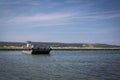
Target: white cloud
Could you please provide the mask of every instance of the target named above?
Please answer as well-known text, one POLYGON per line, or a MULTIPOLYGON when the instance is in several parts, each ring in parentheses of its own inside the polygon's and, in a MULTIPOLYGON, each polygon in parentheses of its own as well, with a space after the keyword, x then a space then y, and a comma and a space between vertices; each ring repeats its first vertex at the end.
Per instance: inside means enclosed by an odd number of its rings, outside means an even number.
POLYGON ((7 24, 5 23, 10 24, 27 24, 31 25, 29 24, 36 26, 50 26, 61 25, 76 24, 80 23, 81 22, 95 20, 100 20, 109 19, 116 18, 120 18, 120 11, 112 11, 96 12, 88 13, 84 11, 73 12, 69 12, 69 13, 64 11, 63 12, 59 12, 55 13, 56 12, 52 13, 48 13, 40 14, 25 16, 19 16, 11 18, 5 19, 6 18, 0 19, 0 24, 7 24))
POLYGON ((95 12, 87 14, 87 12, 79 15, 80 16, 75 17, 76 19, 80 19, 83 20, 81 19, 86 20, 100 20, 109 19, 116 18, 120 18, 120 11, 105 11, 103 12, 95 12))
MULTIPOLYGON (((34 22, 44 22, 42 21, 46 22, 44 21, 48 22, 57 21, 55 20, 59 21, 63 20, 63 21, 68 19, 69 18, 70 18, 74 16, 74 14, 60 13, 52 13, 50 14, 39 14, 31 16, 15 17, 7 20, 4 22, 11 23, 21 23, 34 22)), ((0 21, 2 21, 1 19, 0 21)))

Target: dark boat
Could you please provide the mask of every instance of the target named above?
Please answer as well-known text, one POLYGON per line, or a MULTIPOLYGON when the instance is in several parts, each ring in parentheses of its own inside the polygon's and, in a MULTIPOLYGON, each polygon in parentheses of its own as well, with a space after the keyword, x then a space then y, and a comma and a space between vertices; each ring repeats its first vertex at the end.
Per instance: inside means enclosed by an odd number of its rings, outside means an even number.
POLYGON ((24 51, 23 52, 23 53, 32 54, 49 54, 51 49, 50 47, 41 47, 37 45, 33 45, 29 40, 29 43, 28 41, 24 51))
POLYGON ((31 49, 27 50, 24 50, 23 53, 32 54, 49 54, 50 50, 51 49, 38 49, 40 50, 36 49, 31 49))

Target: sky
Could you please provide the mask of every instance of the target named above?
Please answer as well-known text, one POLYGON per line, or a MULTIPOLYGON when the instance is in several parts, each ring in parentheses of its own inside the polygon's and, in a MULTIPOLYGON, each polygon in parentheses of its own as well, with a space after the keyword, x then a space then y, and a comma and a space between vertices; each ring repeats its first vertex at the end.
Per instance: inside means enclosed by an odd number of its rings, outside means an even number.
POLYGON ((23 42, 30 40, 30 41, 45 42, 55 42, 74 43, 100 43, 111 44, 120 45, 120 0, 0 0, 0 41, 23 42))

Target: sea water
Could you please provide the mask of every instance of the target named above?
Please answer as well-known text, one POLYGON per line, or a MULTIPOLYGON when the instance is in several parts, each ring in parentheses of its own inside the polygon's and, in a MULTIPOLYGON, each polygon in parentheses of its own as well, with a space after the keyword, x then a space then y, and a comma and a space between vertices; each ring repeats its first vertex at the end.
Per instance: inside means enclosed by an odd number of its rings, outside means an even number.
POLYGON ((46 55, 33 55, 25 54, 20 51, 0 51, 0 80, 120 80, 120 51, 51 51, 50 54, 46 55))

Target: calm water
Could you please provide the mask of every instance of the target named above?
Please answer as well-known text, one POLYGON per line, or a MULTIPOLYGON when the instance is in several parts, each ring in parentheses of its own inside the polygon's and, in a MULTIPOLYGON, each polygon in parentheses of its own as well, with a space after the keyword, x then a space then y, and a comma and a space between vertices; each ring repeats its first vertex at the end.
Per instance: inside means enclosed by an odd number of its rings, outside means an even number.
POLYGON ((32 55, 24 54, 19 51, 0 51, 0 80, 120 80, 120 51, 52 51, 51 50, 50 55, 32 55))

